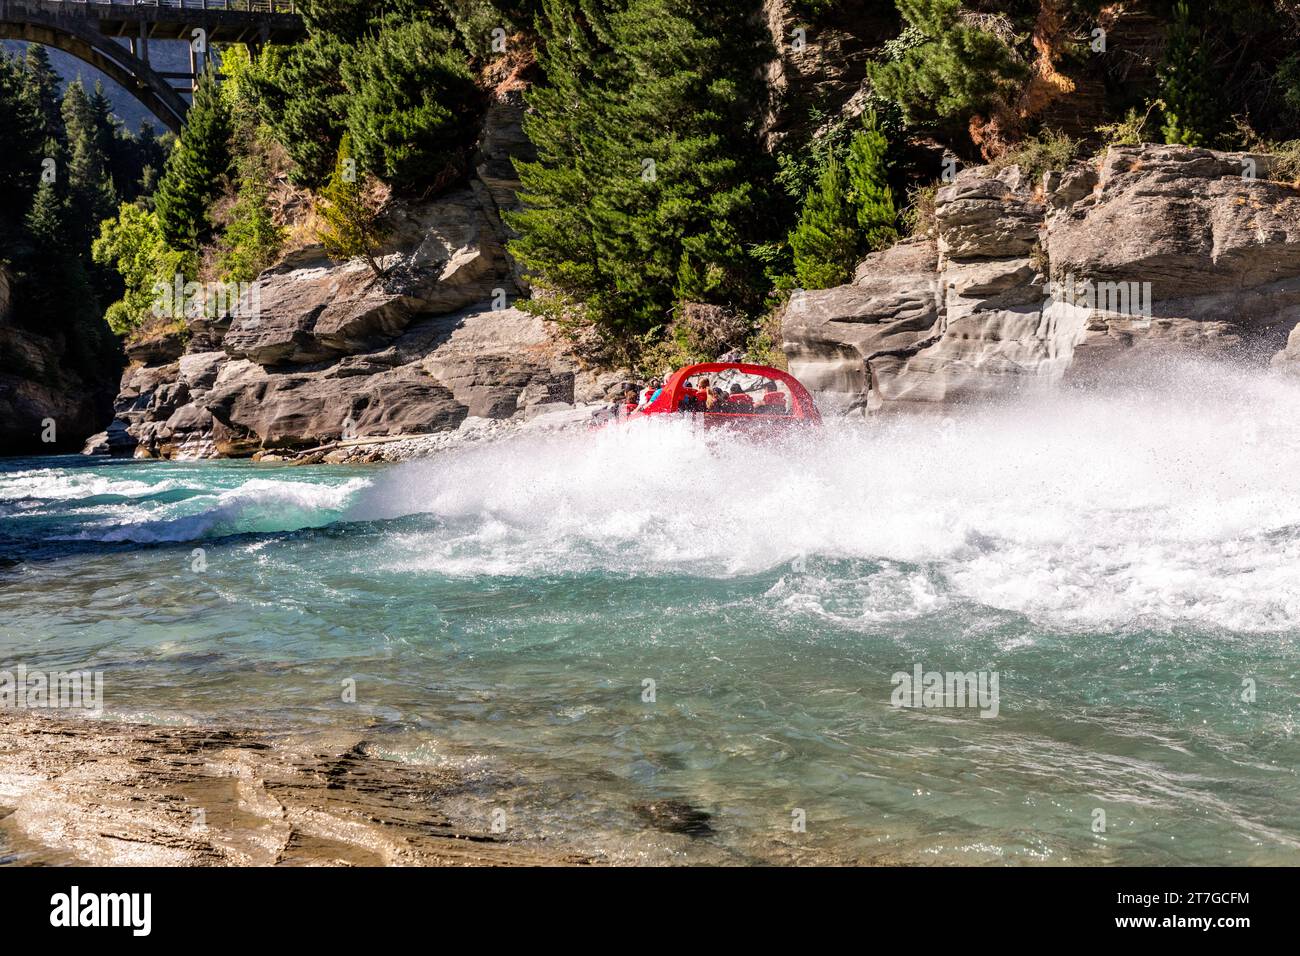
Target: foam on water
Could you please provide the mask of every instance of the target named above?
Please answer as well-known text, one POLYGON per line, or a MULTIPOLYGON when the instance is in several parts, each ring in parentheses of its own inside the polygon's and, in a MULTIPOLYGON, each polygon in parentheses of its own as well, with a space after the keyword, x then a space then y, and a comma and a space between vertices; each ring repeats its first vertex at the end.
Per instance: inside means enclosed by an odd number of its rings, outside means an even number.
POLYGON ((886 562, 920 614, 948 593, 1066 627, 1195 624, 1256 632, 1294 628, 1300 613, 1300 387, 1283 381, 1191 365, 1172 367, 1159 385, 1103 395, 1079 392, 951 417, 908 418, 866 427, 844 423, 771 444, 698 432, 681 420, 650 421, 591 434, 539 437, 465 449, 395 469, 359 491, 344 520, 375 520, 420 513, 437 517, 433 529, 393 536, 393 567, 465 575, 551 575, 603 570, 633 574, 688 573, 722 577, 759 572, 806 555, 886 562))
POLYGON ((345 505, 355 493, 369 484, 369 479, 357 478, 335 485, 324 485, 306 482, 253 478, 233 489, 191 500, 203 509, 195 513, 116 524, 79 533, 76 539, 106 542, 175 543, 247 533, 293 531, 327 525, 338 519, 345 505))
POLYGON ((153 483, 139 480, 120 478, 97 474, 62 473, 44 469, 31 469, 0 475, 0 503, 27 501, 36 502, 81 499, 103 496, 110 496, 125 499, 147 497, 184 487, 180 482, 165 480, 153 483))

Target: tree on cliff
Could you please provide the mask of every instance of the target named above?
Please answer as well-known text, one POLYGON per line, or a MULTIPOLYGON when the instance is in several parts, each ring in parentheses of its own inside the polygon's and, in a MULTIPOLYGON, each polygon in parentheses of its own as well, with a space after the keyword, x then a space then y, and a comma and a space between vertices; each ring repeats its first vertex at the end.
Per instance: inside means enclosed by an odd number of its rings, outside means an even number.
POLYGON ((793 253, 797 282, 804 289, 819 289, 841 284, 851 276, 858 250, 858 236, 855 211, 849 201, 849 182, 844 167, 837 158, 832 157, 822 174, 820 181, 806 197, 799 221, 789 238, 793 253))
POLYGON ((525 209, 509 219, 520 234, 512 251, 537 277, 539 285, 595 327, 626 341, 666 322, 675 304, 684 298, 747 308, 756 307, 764 290, 763 272, 749 250, 773 224, 763 221, 770 207, 765 192, 775 170, 758 147, 755 126, 763 93, 756 69, 771 53, 766 37, 745 13, 709 3, 632 0, 624 10, 588 18, 582 9, 601 6, 565 0, 546 0, 541 27, 547 85, 530 91, 526 129, 539 151, 536 163, 518 163, 525 209))
POLYGON ((204 73, 195 92, 185 127, 166 162, 155 198, 159 224, 168 243, 177 249, 194 249, 211 235, 210 205, 221 193, 232 159, 229 146, 231 128, 228 109, 210 73, 204 73))
POLYGON ((463 170, 464 151, 474 143, 477 91, 464 54, 454 47, 454 35, 423 20, 385 26, 377 35, 362 42, 341 69, 347 89, 347 126, 356 160, 366 169, 397 188, 435 190, 463 170))
POLYGON ((1199 146, 1209 146, 1220 125, 1222 109, 1218 92, 1218 81, 1209 53, 1205 30, 1193 17, 1186 3, 1179 2, 1175 7, 1164 60, 1159 72, 1164 120, 1162 130, 1166 143, 1199 146))
POLYGON ((962 121, 1017 89, 1028 72, 1006 40, 997 33, 976 24, 968 15, 961 0, 896 0, 898 9, 907 26, 902 35, 886 44, 884 60, 868 67, 874 90, 898 104, 909 124, 947 120, 962 121))
POLYGON ((321 194, 320 214, 326 225, 317 235, 327 254, 335 260, 344 261, 354 258, 362 258, 377 277, 384 273, 376 259, 384 238, 379 223, 379 211, 368 195, 366 178, 359 169, 357 159, 352 153, 350 134, 345 133, 340 144, 333 174, 321 194))
POLYGON ((875 114, 870 111, 863 116, 863 128, 852 137, 844 164, 832 155, 819 180, 805 198, 799 221, 789 238, 798 285, 806 289, 825 288, 848 281, 861 254, 881 248, 896 240, 898 215, 887 179, 887 142, 875 114))
POLYGON ((898 213, 888 181, 888 142, 873 110, 863 114, 863 130, 855 135, 851 142, 846 163, 850 201, 855 210, 857 224, 861 233, 860 252, 874 251, 898 239, 897 227, 898 213))

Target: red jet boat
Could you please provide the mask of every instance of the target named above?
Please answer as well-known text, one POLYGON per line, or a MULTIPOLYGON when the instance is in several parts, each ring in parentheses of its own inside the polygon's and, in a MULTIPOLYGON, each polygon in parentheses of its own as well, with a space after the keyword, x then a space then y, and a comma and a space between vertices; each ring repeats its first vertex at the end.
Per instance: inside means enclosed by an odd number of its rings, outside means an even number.
POLYGON ((687 366, 673 373, 653 401, 628 413, 628 419, 661 414, 687 414, 708 427, 722 426, 747 430, 821 424, 821 416, 810 393, 800 382, 787 372, 767 366, 733 362, 714 362, 687 366), (707 391, 720 388, 722 396, 710 407, 707 401, 707 391))

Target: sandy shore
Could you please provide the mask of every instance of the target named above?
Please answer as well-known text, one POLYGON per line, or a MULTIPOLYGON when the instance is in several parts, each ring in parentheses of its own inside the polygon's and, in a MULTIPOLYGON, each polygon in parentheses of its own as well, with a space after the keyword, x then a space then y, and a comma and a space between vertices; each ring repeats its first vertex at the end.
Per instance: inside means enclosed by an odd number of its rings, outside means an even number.
POLYGON ((570 865, 591 862, 577 853, 454 824, 443 807, 467 786, 454 769, 406 765, 373 756, 364 737, 338 733, 307 737, 275 736, 253 731, 147 725, 0 711, 0 862, 34 864, 272 866, 319 865, 570 865))

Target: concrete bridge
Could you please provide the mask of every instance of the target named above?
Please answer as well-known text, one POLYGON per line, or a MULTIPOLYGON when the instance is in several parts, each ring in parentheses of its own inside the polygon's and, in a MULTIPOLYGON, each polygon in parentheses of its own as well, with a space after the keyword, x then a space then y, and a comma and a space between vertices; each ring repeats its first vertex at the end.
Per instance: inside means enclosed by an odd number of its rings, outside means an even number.
POLYGON ((306 34, 294 0, 0 0, 0 39, 24 40, 60 49, 97 68, 135 96, 171 130, 179 131, 189 105, 182 93, 192 92, 202 71, 213 62, 213 44, 245 43, 256 47, 268 43, 294 43, 306 34), (150 63, 149 40, 181 40, 190 43, 190 70, 185 73, 155 71, 150 63))

